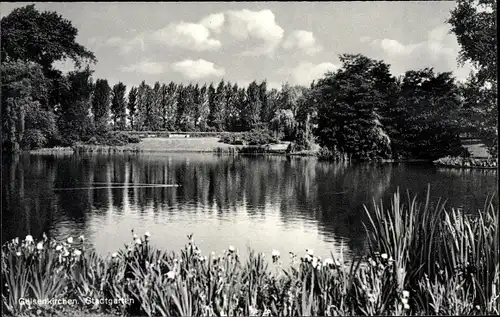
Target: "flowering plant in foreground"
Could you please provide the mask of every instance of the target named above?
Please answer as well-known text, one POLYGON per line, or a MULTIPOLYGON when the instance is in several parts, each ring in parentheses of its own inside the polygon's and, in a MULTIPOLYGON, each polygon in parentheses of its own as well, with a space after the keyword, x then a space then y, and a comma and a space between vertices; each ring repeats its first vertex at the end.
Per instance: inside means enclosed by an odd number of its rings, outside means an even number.
POLYGON ((408 234, 412 220, 400 205, 396 195, 394 205, 386 214, 379 210, 371 215, 371 226, 367 226, 371 247, 367 255, 346 263, 342 256, 321 258, 312 249, 304 250, 303 256, 290 252, 290 258, 282 256, 287 250, 269 250, 269 255, 250 251, 248 257, 242 258, 237 249, 230 245, 223 252, 206 254, 196 244, 192 235, 187 236, 188 242, 179 253, 169 253, 155 248, 150 244, 155 237, 148 232, 141 236, 132 231, 131 241, 121 249, 104 258, 84 246, 84 236, 78 239, 71 237, 58 241, 44 237, 39 242, 29 235, 23 240, 16 238, 2 245, 2 297, 4 312, 11 315, 30 314, 73 313, 77 310, 137 316, 197 315, 208 316, 248 315, 253 316, 355 315, 472 314, 498 314, 499 300, 495 288, 498 284, 498 257, 492 256, 499 246, 494 238, 498 232, 495 209, 490 206, 484 216, 477 221, 442 210, 442 218, 428 217, 428 221, 437 222, 436 234, 431 237, 415 233, 411 238, 408 234), (58 305, 19 304, 19 298, 62 298, 76 301, 76 306, 58 305), (376 226, 383 220, 392 224, 391 235, 376 226), (435 255, 418 248, 421 243, 441 251, 435 255), (484 248, 483 252, 461 259, 458 254, 469 254, 480 247, 484 248), (456 251, 454 242, 460 242, 463 249, 456 251), (103 303, 87 299, 111 299, 103 303), (447 254, 444 262, 440 254, 447 254), (427 256, 417 256, 424 251, 427 256), (467 232, 470 239, 464 240, 467 232))

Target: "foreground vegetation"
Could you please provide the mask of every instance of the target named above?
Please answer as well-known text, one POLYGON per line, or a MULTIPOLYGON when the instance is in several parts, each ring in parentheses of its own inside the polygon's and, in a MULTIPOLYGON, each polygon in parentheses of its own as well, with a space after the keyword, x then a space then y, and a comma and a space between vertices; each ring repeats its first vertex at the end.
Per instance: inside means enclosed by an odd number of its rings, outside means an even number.
POLYGON ((84 246, 84 238, 55 241, 45 237, 37 242, 29 235, 22 241, 16 238, 2 246, 2 299, 3 311, 11 315, 64 313, 68 314, 85 313, 157 316, 217 316, 240 315, 260 316, 411 315, 449 315, 498 314, 500 305, 498 288, 499 280, 498 210, 490 199, 478 216, 471 217, 456 209, 447 209, 441 201, 430 202, 430 191, 423 205, 414 198, 404 202, 398 193, 393 195, 390 208, 385 209, 382 202, 366 210, 368 221, 366 225, 369 243, 368 254, 347 263, 343 256, 322 258, 307 249, 304 256, 281 256, 286 250, 273 250, 270 255, 251 253, 244 260, 232 246, 219 254, 205 255, 196 245, 191 235, 185 248, 178 253, 167 253, 153 247, 148 233, 139 237, 133 232, 132 242, 117 252, 103 258, 84 246), (46 305, 35 303, 20 305, 20 298, 75 301, 73 305, 46 305))
POLYGON ((481 158, 459 157, 450 157, 448 156, 434 161, 434 164, 438 166, 447 167, 470 168, 479 168, 496 169, 497 165, 498 159, 492 158, 481 158))

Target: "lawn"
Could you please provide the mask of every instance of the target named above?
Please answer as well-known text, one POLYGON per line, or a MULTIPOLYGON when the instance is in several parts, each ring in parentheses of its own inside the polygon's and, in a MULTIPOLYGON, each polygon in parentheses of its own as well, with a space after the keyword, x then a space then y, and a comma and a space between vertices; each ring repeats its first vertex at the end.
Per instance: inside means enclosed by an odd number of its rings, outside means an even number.
MULTIPOLYGON (((219 138, 215 137, 201 137, 199 138, 144 138, 137 146, 140 151, 147 152, 212 152, 216 149, 221 149, 238 148, 238 146, 219 142, 219 138)), ((281 144, 270 145, 270 150, 285 150, 288 146, 288 141, 281 144)))

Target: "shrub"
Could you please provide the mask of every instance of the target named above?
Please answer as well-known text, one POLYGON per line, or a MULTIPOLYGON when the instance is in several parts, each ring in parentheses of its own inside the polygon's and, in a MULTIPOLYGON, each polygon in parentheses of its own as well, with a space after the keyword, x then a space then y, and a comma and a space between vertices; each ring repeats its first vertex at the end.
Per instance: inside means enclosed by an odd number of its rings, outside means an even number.
POLYGON ((36 129, 28 129, 24 131, 22 140, 21 145, 23 149, 37 149, 42 147, 47 144, 47 139, 45 135, 42 130, 36 129))
POLYGON ((279 143, 279 139, 272 135, 269 130, 265 129, 255 129, 248 132, 240 133, 232 133, 228 135, 225 135, 221 137, 220 141, 227 144, 238 145, 263 145, 279 143))
POLYGON ((345 153, 341 153, 341 152, 334 149, 333 150, 328 148, 329 147, 321 147, 317 153, 317 156, 318 160, 333 161, 347 161, 348 159, 347 155, 345 153))
POLYGON ((133 136, 129 135, 128 138, 128 142, 131 143, 140 143, 141 141, 141 139, 139 137, 135 136, 133 136))

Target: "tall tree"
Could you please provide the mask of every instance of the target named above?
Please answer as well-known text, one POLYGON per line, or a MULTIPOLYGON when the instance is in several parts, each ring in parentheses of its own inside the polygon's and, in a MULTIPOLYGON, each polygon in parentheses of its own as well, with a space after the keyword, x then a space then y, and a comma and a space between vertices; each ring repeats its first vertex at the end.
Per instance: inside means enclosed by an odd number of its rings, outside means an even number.
POLYGON ((161 127, 162 120, 161 119, 162 109, 161 111, 162 103, 162 99, 163 97, 160 83, 158 81, 154 83, 152 94, 151 112, 150 121, 150 129, 154 131, 160 129, 161 127))
POLYGON ((54 62, 64 60, 68 58, 74 61, 78 69, 84 61, 96 62, 95 54, 76 42, 78 31, 71 22, 55 12, 46 11, 42 12, 37 11, 34 4, 15 9, 1 20, 0 44, 1 48, 1 59, 2 63, 7 60, 16 60, 31 61, 41 65, 43 72, 49 83, 49 95, 48 102, 42 101, 42 105, 46 108, 60 103, 64 88, 64 80, 61 72, 53 68, 54 62))
POLYGON ((259 85, 254 81, 249 84, 247 91, 247 100, 246 105, 242 114, 243 125, 247 131, 259 127, 260 119, 262 104, 260 96, 260 92, 259 85))
POLYGON ((393 117, 387 118, 393 122, 392 126, 394 130, 390 132, 394 154, 405 157, 420 158, 431 158, 435 159, 449 155, 458 155, 461 150, 459 134, 460 130, 458 117, 461 103, 459 92, 451 73, 441 73, 435 74, 432 69, 428 68, 418 71, 408 71, 402 79, 396 110, 392 112, 393 117))
POLYGON ((111 96, 111 88, 108 83, 107 79, 97 79, 93 95, 92 102, 92 112, 94 116, 94 122, 96 129, 101 130, 107 130, 109 116, 111 96))
POLYGON ((146 124, 147 110, 147 96, 148 90, 151 88, 144 82, 146 81, 142 81, 138 88, 137 95, 137 112, 135 120, 136 120, 136 129, 141 131, 146 130, 147 130, 146 124))
POLYGON ((461 49, 459 59, 460 64, 470 61, 475 68, 469 79, 464 91, 465 102, 467 111, 465 115, 473 120, 476 133, 488 147, 492 155, 498 156, 498 137, 497 68, 497 24, 496 20, 497 14, 497 2, 493 0, 481 0, 477 1, 467 0, 458 0, 457 5, 452 11, 448 22, 452 27, 452 31, 456 36, 461 49))
POLYGON ((208 117, 209 113, 208 94, 208 89, 205 83, 201 88, 199 97, 198 102, 199 115, 198 124, 200 131, 207 131, 208 129, 208 117))
POLYGON ((226 120, 225 127, 226 125, 226 130, 231 131, 239 131, 240 129, 239 124, 240 126, 240 116, 239 109, 237 101, 238 93, 238 88, 237 84, 232 85, 228 82, 225 87, 226 103, 226 107, 227 111, 226 120))
POLYGON ((213 113, 214 118, 213 125, 216 131, 225 131, 226 127, 225 128, 226 106, 225 108, 226 103, 226 99, 225 95, 226 93, 224 80, 221 80, 218 85, 215 93, 213 103, 214 101, 214 109, 213 107, 214 115, 213 113))
POLYGON ((131 129, 133 130, 136 128, 134 124, 135 122, 135 118, 137 110, 138 89, 134 85, 131 89, 128 96, 128 104, 127 102, 128 113, 130 124, 131 129))
POLYGON ((111 111, 114 125, 115 129, 125 130, 126 121, 126 86, 122 82, 118 82, 120 83, 114 85, 112 91, 111 111))
POLYGON ((25 139, 33 139, 35 136, 38 140, 34 146, 42 146, 46 144, 52 136, 56 133, 54 123, 54 115, 51 110, 50 112, 40 108, 41 101, 47 99, 47 88, 46 81, 40 66, 32 62, 24 62, 20 61, 12 62, 8 61, 1 64, 1 95, 2 117, 2 149, 9 151, 17 151, 23 142, 26 146, 23 148, 31 148, 31 141, 27 142, 25 139))
POLYGON ((259 86, 259 98, 261 102, 260 115, 260 122, 264 122, 266 123, 269 122, 264 120, 265 116, 267 108, 268 110, 267 87, 267 81, 264 80, 259 86))
POLYGON ((340 56, 342 68, 335 73, 330 73, 324 78, 319 81, 315 89, 319 103, 318 116, 318 128, 317 132, 320 144, 338 152, 344 153, 358 159, 370 159, 390 157, 390 140, 382 125, 379 111, 388 101, 386 95, 378 89, 377 82, 395 80, 390 73, 389 66, 381 61, 376 61, 359 54, 355 55, 345 54, 340 56))
POLYGON ((176 121, 176 130, 184 130, 185 126, 185 122, 186 118, 185 119, 186 109, 186 101, 188 93, 188 87, 184 87, 182 84, 178 86, 177 102, 176 121))
POLYGON ((90 117, 91 99, 93 88, 92 75, 93 71, 88 67, 82 71, 71 71, 66 77, 66 88, 63 92, 63 96, 58 123, 61 140, 62 145, 71 145, 82 140, 84 141, 94 134, 92 122, 90 117))
POLYGON ((164 115, 164 128, 170 131, 174 131, 176 128, 176 118, 178 98, 178 87, 174 82, 170 82, 167 88, 167 97, 168 95, 166 111, 164 115))
POLYGON ((207 119, 207 123, 210 129, 213 130, 217 130, 216 123, 216 108, 215 99, 216 91, 213 85, 213 83, 211 83, 208 88, 208 98, 209 114, 207 119))
POLYGON ((247 93, 245 87, 240 87, 238 89, 236 98, 239 112, 239 130, 243 132, 246 128, 244 118, 244 113, 247 106, 247 93))

